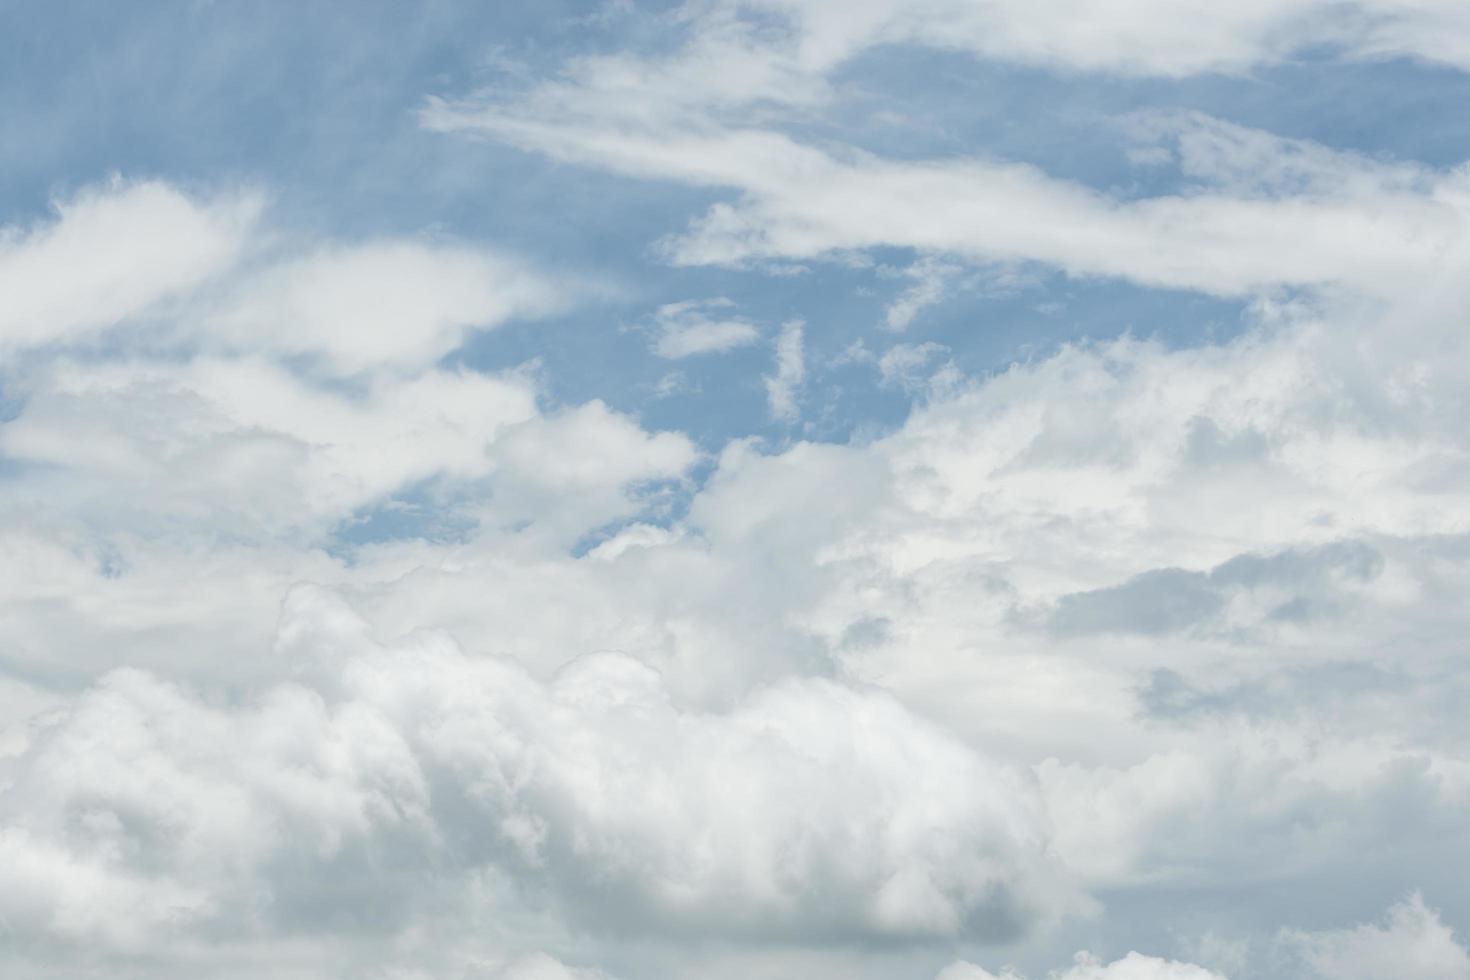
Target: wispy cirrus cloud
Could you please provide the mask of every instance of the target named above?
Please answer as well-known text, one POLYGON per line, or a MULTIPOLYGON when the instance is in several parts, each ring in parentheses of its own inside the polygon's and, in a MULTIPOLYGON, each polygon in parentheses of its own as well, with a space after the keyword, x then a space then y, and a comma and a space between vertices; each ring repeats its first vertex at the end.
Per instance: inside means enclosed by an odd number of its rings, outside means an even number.
POLYGON ((720 353, 755 343, 761 335, 753 323, 729 311, 734 304, 726 298, 703 301, 684 301, 661 306, 655 313, 655 322, 658 333, 653 343, 653 351, 660 357, 674 360, 705 354, 720 353))

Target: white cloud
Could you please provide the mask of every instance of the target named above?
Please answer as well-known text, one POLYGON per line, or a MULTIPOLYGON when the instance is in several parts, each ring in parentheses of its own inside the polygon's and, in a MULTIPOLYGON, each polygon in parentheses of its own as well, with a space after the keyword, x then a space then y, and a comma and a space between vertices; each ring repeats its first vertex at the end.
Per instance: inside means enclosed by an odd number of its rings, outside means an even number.
MULTIPOLYGON (((1470 245, 1466 174, 1408 165, 1395 166, 1193 116, 1157 117, 1141 130, 1178 141, 1179 152, 1164 153, 1200 184, 1186 191, 1139 198, 1103 192, 1022 164, 979 158, 895 159, 838 143, 801 141, 786 129, 814 106, 838 104, 839 94, 825 85, 827 70, 869 45, 886 42, 951 43, 909 25, 944 24, 944 39, 974 23, 975 38, 989 39, 1007 5, 954 5, 946 1, 920 5, 803 3, 790 6, 804 27, 789 34, 756 31, 720 4, 693 18, 692 41, 664 60, 617 56, 577 61, 520 100, 431 101, 422 116, 429 128, 480 133, 562 160, 635 177, 730 190, 736 197, 716 204, 661 246, 675 264, 749 266, 823 258, 882 247, 901 247, 978 263, 1037 262, 1080 277, 1104 277, 1228 296, 1257 295, 1282 287, 1345 290, 1378 298, 1406 296, 1444 278, 1470 245), (745 60, 773 73, 803 73, 821 86, 730 86, 709 46, 741 48, 745 60), (630 88, 625 97, 610 100, 603 80, 611 75, 630 88)), ((1192 7, 1182 14, 1128 4, 1083 5, 1021 16, 1078 33, 1094 49, 1092 22, 1148 23, 1171 39, 1167 51, 1190 51, 1179 43, 1194 30, 1215 38, 1239 17, 1245 25, 1278 23, 1277 4, 1258 4, 1238 14, 1192 7)), ((935 275, 926 275, 892 310, 895 329, 938 295, 935 275)), ((1315 9, 1307 3, 1284 19, 1315 9)))
POLYGON ((565 286, 556 286, 520 263, 482 249, 404 241, 378 241, 352 247, 334 247, 289 259, 248 282, 205 318, 207 341, 246 351, 266 351, 278 355, 315 355, 330 372, 351 373, 378 367, 419 371, 460 346, 470 329, 493 327, 515 316, 540 316, 565 305, 565 286))
POLYGON ((799 412, 797 402, 798 392, 805 379, 804 326, 800 321, 791 321, 783 324, 775 345, 775 372, 764 379, 767 392, 768 411, 773 419, 789 421, 796 418, 799 412))
POLYGON ((1255 66, 1283 61, 1308 47, 1334 47, 1350 58, 1409 56, 1470 69, 1470 19, 1457 5, 1433 1, 1365 0, 1338 4, 1320 0, 1248 0, 1225 7, 1204 2, 1171 3, 1166 0, 1093 0, 1062 5, 1035 5, 1016 0, 976 4, 963 0, 922 0, 906 3, 895 0, 746 0, 731 5, 781 11, 796 21, 796 58, 813 70, 833 67, 872 46, 907 43, 970 52, 981 58, 1022 63, 1066 71, 1105 71, 1128 75, 1178 77, 1207 72, 1241 73, 1255 66))
POLYGON ((31 747, 7 762, 8 778, 0 792, 6 877, 30 882, 7 899, 7 924, 68 941, 131 949, 195 932, 290 929, 292 917, 407 916, 421 890, 445 872, 471 886, 481 864, 512 876, 533 906, 549 900, 579 921, 641 932, 677 929, 715 935, 1011 936, 1054 912, 1069 894, 1046 855, 1044 822, 1034 788, 1023 775, 995 765, 883 695, 816 679, 786 681, 720 712, 691 711, 674 703, 655 671, 622 654, 577 658, 544 684, 502 658, 464 655, 446 636, 422 634, 386 648, 369 639, 368 626, 325 589, 301 586, 286 601, 274 656, 299 679, 261 690, 239 707, 217 707, 142 671, 114 671, 42 723, 31 747))
MULTIPOLYGON (((1221 975, 1192 964, 1182 963, 1130 952, 1127 956, 1106 964, 1087 953, 1078 953, 1071 968, 1050 973, 1051 980, 1226 980, 1221 975)), ((1009 969, 997 975, 971 963, 958 962, 941 971, 935 980, 1025 980, 1009 969)))
POLYGON ((50 371, 28 379, 29 394, 23 414, 0 430, 0 448, 13 460, 38 468, 35 507, 49 509, 59 504, 92 512, 108 524, 157 533, 161 523, 248 536, 313 533, 408 483, 442 475, 466 480, 488 475, 494 466, 485 449, 499 434, 537 415, 534 388, 525 378, 433 371, 405 383, 381 382, 357 397, 315 388, 265 360, 199 359, 188 363, 59 363, 50 371))
POLYGON ((58 364, 53 371, 33 377, 23 414, 0 429, 0 452, 33 475, 9 493, 10 507, 34 526, 116 528, 120 539, 167 540, 187 549, 221 535, 255 544, 294 542, 307 549, 327 543, 329 535, 402 492, 427 492, 428 507, 494 533, 516 529, 524 536, 567 545, 596 526, 641 512, 645 484, 680 480, 699 455, 684 434, 649 433, 597 401, 543 414, 533 382, 519 371, 493 376, 461 371, 427 371, 412 379, 379 379, 359 394, 327 390, 308 384, 266 360, 239 358, 165 363, 58 364))
POLYGON ((105 330, 122 329, 123 356, 100 360, 80 351, 12 363, 6 383, 20 413, 0 430, 0 450, 31 477, 9 488, 11 507, 37 525, 78 520, 141 535, 229 536, 253 540, 303 533, 311 541, 398 491, 427 483, 448 494, 472 481, 492 479, 506 505, 480 517, 505 524, 553 516, 571 536, 637 506, 625 491, 635 482, 678 478, 695 457, 687 439, 670 434, 650 436, 595 402, 540 423, 536 388, 526 376, 434 369, 434 361, 460 346, 470 328, 546 312, 566 302, 544 277, 487 250, 400 240, 277 250, 264 265, 243 259, 272 238, 255 221, 260 202, 255 197, 223 198, 200 205, 164 183, 145 183, 90 190, 60 208, 59 221, 26 234, 12 232, 0 255, 0 284, 4 342, 17 349, 94 339, 105 330), (578 447, 575 461, 543 444, 548 437, 578 447), (509 439, 497 457, 488 447, 502 434, 509 439), (329 378, 357 374, 347 385, 329 378), (600 478, 593 462, 611 467, 600 478))
POLYGON ((927 257, 916 263, 905 272, 914 283, 890 304, 885 314, 886 325, 892 330, 899 331, 907 329, 922 310, 941 301, 944 296, 946 281, 960 270, 956 266, 927 257))
POLYGON ((541 316, 566 306, 569 290, 517 261, 483 248, 405 240, 385 240, 282 251, 260 219, 263 202, 259 194, 235 193, 199 200, 164 182, 119 183, 90 188, 55 206, 58 218, 49 224, 0 230, 0 348, 15 352, 46 345, 94 345, 107 330, 130 330, 160 352, 180 349, 262 354, 276 359, 309 356, 326 374, 349 374, 381 368, 407 372, 422 370, 460 346, 470 329, 494 327, 516 316, 541 316), (262 255, 273 249, 278 253, 262 265, 262 255))
POLYGON ((263 204, 258 195, 246 193, 223 194, 199 201, 162 182, 116 183, 108 187, 86 189, 68 200, 55 202, 56 220, 24 229, 13 225, 0 230, 0 350, 14 351, 40 345, 93 340, 99 332, 189 292, 231 266, 240 257, 263 204))
MULTIPOLYGON (((1185 188, 1140 200, 989 160, 890 160, 782 130, 794 112, 836 105, 840 75, 830 70, 876 44, 917 42, 1043 65, 1173 75, 1284 58, 1301 43, 1290 18, 1307 5, 803 5, 804 28, 690 6, 691 47, 668 59, 578 60, 522 103, 436 107, 430 121, 480 129, 565 160, 728 191, 732 197, 665 246, 675 262, 766 263, 902 245, 936 257, 915 267, 919 287, 895 321, 936 297, 924 263, 1039 261, 1075 273, 1236 295, 1272 294, 1280 286, 1322 287, 1307 303, 1259 303, 1239 338, 1189 349, 1125 338, 970 378, 922 379, 941 350, 897 344, 874 362, 885 380, 927 393, 901 426, 848 444, 726 445, 700 485, 685 481, 702 458, 689 435, 654 431, 599 401, 551 405, 527 372, 480 373, 434 366, 469 334, 509 317, 546 312, 561 288, 479 247, 408 241, 272 245, 249 199, 193 199, 162 184, 89 192, 36 231, 12 231, 0 252, 8 349, 29 351, 0 431, 0 963, 20 976, 88 969, 186 975, 595 977, 604 962, 619 975, 929 975, 950 957, 1026 963, 1032 973, 1104 935, 1110 960, 1082 955, 1061 980, 1215 980, 1224 958, 1261 968, 1259 941, 1196 966, 1123 949, 1159 951, 1200 922, 1272 930, 1330 889, 1339 907, 1379 908, 1407 879, 1450 894, 1441 915, 1416 897, 1380 924, 1284 934, 1271 950, 1324 977, 1460 978, 1463 891, 1446 869, 1470 846, 1462 638, 1469 565, 1464 173, 1362 158, 1196 116, 1145 117, 1129 122, 1142 162, 1176 168, 1185 188), (344 545, 336 532, 424 499, 463 532, 344 545), (127 353, 104 361, 79 348, 105 331, 127 353)), ((1453 51, 1445 24, 1427 4, 1350 20, 1339 38, 1349 53, 1453 51)), ((655 353, 690 355, 750 342, 755 328, 711 303, 664 307, 655 353)), ((792 320, 775 341, 775 367, 765 379, 772 417, 798 418, 815 396, 806 375, 803 326, 792 320)), ((961 962, 941 976, 994 978, 961 962)))
POLYGON ((642 508, 639 485, 681 479, 700 456, 689 437, 673 432, 648 433, 628 416, 613 411, 597 400, 551 414, 509 429, 503 440, 486 449, 486 456, 494 467, 490 482, 491 499, 482 512, 486 518, 504 526, 507 522, 529 520, 553 541, 567 544, 598 525, 635 514, 642 508))
MULTIPOLYGON (((896 344, 887 349, 876 361, 882 385, 898 385, 907 390, 918 391, 931 381, 935 373, 928 370, 931 362, 949 352, 949 348, 934 342, 924 342, 915 344, 896 344)), ((937 369, 947 375, 953 372, 953 368, 948 366, 937 369)))
MULTIPOLYGON (((343 914, 406 929, 413 895, 493 917, 518 902, 546 921, 614 924, 666 943, 709 932, 747 937, 946 935, 1039 920, 1067 905, 1064 871, 1112 895, 1310 880, 1354 852, 1365 893, 1389 880, 1373 853, 1402 873, 1428 872, 1440 851, 1402 855, 1394 841, 1438 838, 1470 794, 1462 756, 1433 697, 1463 618, 1464 561, 1450 545, 1470 524, 1452 477, 1466 452, 1456 412, 1465 361, 1431 329, 1387 337, 1345 320, 1332 333, 1307 320, 1267 326, 1224 346, 1174 351, 1136 340, 1076 349, 938 394, 893 435, 858 446, 798 444, 772 456, 735 444, 673 528, 630 527, 578 561, 564 549, 591 525, 635 508, 627 484, 676 475, 695 457, 686 439, 650 434, 597 403, 542 413, 525 378, 427 373, 415 382, 386 379, 356 398, 317 392, 256 360, 57 368, 7 431, 77 479, 24 485, 50 508, 7 537, 6 646, 75 676, 119 658, 154 669, 114 675, 63 697, 51 721, 9 745, 7 860, 36 887, 8 919, 62 947, 150 948, 338 907, 322 881, 353 882, 343 914), (109 578, 67 520, 116 528, 119 509, 200 516, 199 533, 251 506, 275 516, 306 500, 321 521, 398 482, 433 470, 490 482, 480 532, 452 547, 415 542, 370 549, 351 567, 283 545, 198 544, 194 533, 120 545, 121 573, 109 578), (1296 669, 1372 660, 1399 635, 1440 624, 1397 657, 1408 687, 1345 689, 1320 706, 1288 689, 1289 714, 1271 709, 1271 691, 1296 669), (288 469, 235 467, 237 483, 188 485, 186 459, 248 430, 312 447, 279 506, 268 495, 288 469), (1169 643, 1149 641, 1155 596, 1179 582, 1216 596, 1203 616, 1170 621, 1169 643), (303 577, 338 583, 361 614, 310 588, 293 593, 277 657, 264 656, 276 597, 303 577), (1047 619, 1076 595, 1109 596, 1110 628, 1059 630, 1047 619), (1138 686, 1163 667, 1190 685, 1149 716, 1138 686), (168 682, 197 670, 206 690, 233 671, 233 707, 168 682), (530 548, 495 516, 553 524, 553 542, 530 548), (99 474, 144 500, 73 497, 99 474), (473 655, 420 632, 450 629, 473 655), (1272 618, 1301 599, 1320 613, 1272 618), (146 420, 179 417, 180 433, 146 420)), ((1087 966, 1081 977, 1152 977, 1162 962, 1143 957, 1087 966)), ((537 932, 536 946, 564 956, 564 941, 537 932)))
POLYGON ((1381 925, 1367 924, 1348 929, 1315 932, 1289 931, 1282 934, 1281 941, 1296 952, 1315 975, 1329 980, 1459 980, 1470 975, 1470 953, 1459 943, 1436 911, 1426 906, 1418 893, 1392 907, 1381 925))
MULTIPOLYGON (((729 160, 734 185, 747 195, 738 204, 717 204, 669 246, 676 261, 689 264, 732 264, 755 258, 814 258, 844 250, 899 246, 960 255, 975 261, 1037 261, 1078 276, 1118 277, 1147 285, 1194 289, 1224 295, 1247 294, 1280 285, 1345 286, 1373 293, 1401 294, 1405 284, 1440 275, 1446 252, 1465 248, 1464 177, 1445 174, 1421 194, 1388 188, 1358 192, 1349 187, 1318 198, 1259 199, 1224 191, 1120 201, 1024 166, 979 162, 899 162, 867 157, 839 161, 779 137, 733 134, 701 142, 690 139, 671 153, 665 141, 661 176, 682 180, 706 156, 729 160), (755 180, 735 175, 761 173, 755 180)), ((652 147, 629 140, 620 149, 631 157, 652 147)))
POLYGON ((759 332, 753 324, 738 316, 722 315, 732 304, 727 298, 704 301, 687 301, 663 305, 658 309, 655 320, 659 333, 653 344, 653 352, 666 359, 679 359, 702 354, 719 353, 755 343, 759 338, 759 332))
MULTIPOLYGON (((326 755, 310 793, 215 814, 188 801, 259 790, 285 762, 242 750, 271 728, 372 747, 400 739, 437 792, 468 793, 524 770, 532 797, 496 814, 495 866, 590 921, 606 921, 609 902, 652 934, 799 928, 876 935, 959 932, 985 901, 967 884, 983 875, 947 847, 984 827, 1000 797, 955 795, 1004 754, 1035 819, 1032 841, 1093 887, 1136 896, 1162 884, 1245 888, 1286 873, 1308 882, 1348 851, 1368 855, 1416 827, 1426 840, 1468 796, 1463 760, 1432 697, 1464 612, 1455 598, 1467 575, 1450 542, 1470 527, 1453 475, 1467 453, 1459 414, 1464 360, 1432 324, 1388 337, 1346 318, 1331 331, 1309 319, 1266 325, 1227 345, 1175 351, 1133 340, 1077 349, 940 392, 895 433, 859 446, 798 444, 771 456, 737 443, 672 528, 631 527, 577 560, 565 548, 599 522, 636 514, 638 481, 678 477, 695 457, 684 437, 652 434, 597 403, 542 412, 526 379, 427 372, 415 380, 383 378, 358 395, 320 391, 257 359, 54 367, 7 430, 41 468, 22 481, 34 519, 8 533, 6 648, 75 677, 119 659, 152 667, 61 698, 67 718, 119 718, 163 745, 160 784, 128 819, 87 818, 74 839, 49 836, 68 800, 112 789, 50 787, 51 797, 16 796, 12 860, 43 880, 96 882, 13 913, 63 943, 143 944, 183 922, 237 921, 251 888, 281 888, 283 907, 327 901, 304 882, 273 879, 287 835, 308 869, 358 846, 422 856, 449 839, 441 795, 425 803, 409 781, 380 785, 376 761, 326 755), (427 472, 466 480, 481 530, 453 546, 408 541, 365 550, 351 567, 281 541, 259 543, 242 512, 273 526, 330 519, 427 472), (371 626, 330 605, 296 619, 324 650, 363 650, 293 686, 280 679, 296 660, 264 658, 275 598, 303 577, 339 584, 371 626), (1287 692, 1291 714, 1271 709, 1272 690, 1298 670, 1372 661, 1385 644, 1434 622, 1436 635, 1398 654, 1407 688, 1343 690, 1352 712, 1287 692), (880 864, 847 859, 823 828, 851 826, 854 811, 903 820, 887 801, 907 799, 948 832, 879 845, 878 829, 848 841, 880 864), (803 727, 863 729, 928 761, 872 768, 823 756, 803 727), (216 483, 189 460, 210 459, 246 435, 306 447, 300 467, 238 465, 216 483), (739 744, 756 729, 794 740, 791 758, 828 759, 829 775, 739 744), (1207 610, 1154 628, 1158 602, 1197 586, 1211 593, 1207 610), (193 673, 249 694, 227 709, 166 682, 193 673), (631 781, 626 800, 661 800, 657 817, 580 778, 568 760, 631 781), (234 854, 243 866, 195 861, 132 828, 179 820, 167 846, 234 854), (109 578, 85 526, 132 527, 109 578), (1181 678, 1152 716, 1138 688, 1163 667, 1181 678), (425 628, 450 629, 474 655, 397 638, 425 628), (1105 597, 1111 619, 1050 620, 1088 595, 1105 597), (780 883, 791 840, 804 840, 813 877, 780 883), (375 734, 331 733, 366 712, 393 715, 375 734), (830 793, 788 808, 780 776, 830 793), (164 897, 169 917, 130 911, 141 889, 164 897), (485 757, 492 721, 521 755, 485 757), (649 746, 684 746, 662 768, 617 762, 656 757, 649 746), (689 800, 724 799, 739 827, 689 800), (523 520, 553 527, 551 539, 528 545, 523 520), (135 719, 178 719, 163 737, 135 719), (910 708, 849 684, 881 684, 910 708), (826 882, 851 903, 813 900, 826 882)), ((43 761, 54 741, 26 736, 10 744, 45 772, 81 771, 43 761)), ((459 822, 455 848, 485 840, 459 822)), ((1362 887, 1387 880, 1365 860, 1362 887)))

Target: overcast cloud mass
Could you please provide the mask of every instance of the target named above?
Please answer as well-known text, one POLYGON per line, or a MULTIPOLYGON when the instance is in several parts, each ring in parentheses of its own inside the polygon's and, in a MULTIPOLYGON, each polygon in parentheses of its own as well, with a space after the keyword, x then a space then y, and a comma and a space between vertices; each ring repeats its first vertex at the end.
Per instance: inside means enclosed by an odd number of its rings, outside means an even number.
POLYGON ((22 978, 513 980, 1470 980, 1470 6, 1460 0, 552 0, 536 4, 9 0, 0 11, 0 976, 22 978))

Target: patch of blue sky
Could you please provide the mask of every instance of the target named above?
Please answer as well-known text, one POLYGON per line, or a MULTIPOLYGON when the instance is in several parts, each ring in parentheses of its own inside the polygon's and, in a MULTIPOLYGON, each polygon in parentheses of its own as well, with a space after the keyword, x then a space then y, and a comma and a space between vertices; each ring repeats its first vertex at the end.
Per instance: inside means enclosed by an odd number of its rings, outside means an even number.
POLYGON ((414 113, 427 92, 473 88, 495 78, 503 39, 517 38, 517 59, 545 58, 536 71, 555 65, 571 43, 590 5, 561 3, 520 4, 268 2, 246 5, 170 0, 147 4, 22 2, 8 5, 6 30, 0 33, 0 100, 9 125, 28 137, 0 148, 0 191, 8 207, 19 199, 42 205, 57 183, 87 183, 109 169, 174 177, 267 179, 284 194, 310 189, 338 221, 350 223, 357 194, 399 186, 431 200, 436 182, 431 140, 421 135, 414 113), (544 46, 524 43, 527 37, 547 39, 544 46))
MULTIPOLYGON (((1116 280, 1075 279, 1042 270, 1012 286, 962 285, 918 315, 910 329, 898 333, 888 327, 883 312, 909 284, 906 278, 833 263, 812 263, 809 275, 776 279, 730 270, 679 270, 689 296, 731 296, 740 312, 762 329, 762 342, 720 354, 699 355, 673 361, 651 355, 651 302, 595 307, 548 321, 514 323, 475 336, 450 359, 485 370, 507 369, 535 359, 552 401, 566 404, 593 396, 657 429, 684 429, 710 452, 729 439, 758 434, 778 442, 791 436, 841 442, 856 432, 882 431, 902 423, 913 401, 908 391, 880 374, 875 360, 893 345, 942 344, 943 356, 970 377, 995 373, 1015 362, 1042 358, 1066 343, 1109 340, 1125 334, 1155 340, 1171 348, 1228 340, 1250 322, 1243 302, 1189 292, 1144 288, 1116 280), (797 403, 807 410, 796 425, 768 417, 763 377, 772 370, 771 340, 784 320, 803 319, 807 381, 797 403)), ((874 258, 896 269, 913 261, 905 250, 883 249, 874 258)), ((670 283, 670 298, 681 296, 670 283)))
POLYGON ((420 539, 439 544, 461 542, 470 538, 479 526, 478 521, 455 505, 457 501, 445 500, 434 480, 425 480, 404 488, 387 500, 360 509, 333 530, 325 546, 328 553, 351 564, 356 550, 364 546, 405 539, 420 539))

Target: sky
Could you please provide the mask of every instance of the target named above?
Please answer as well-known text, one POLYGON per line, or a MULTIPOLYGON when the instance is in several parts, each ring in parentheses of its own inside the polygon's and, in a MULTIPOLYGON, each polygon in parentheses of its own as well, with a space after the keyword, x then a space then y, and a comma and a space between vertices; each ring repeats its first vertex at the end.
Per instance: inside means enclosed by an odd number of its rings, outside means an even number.
POLYGON ((573 3, 0 0, 0 975, 33 978, 575 980, 1470 980, 1470 331, 1470 6, 1450 0, 711 0, 573 3))

